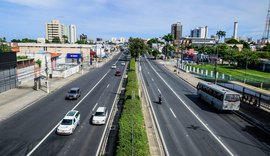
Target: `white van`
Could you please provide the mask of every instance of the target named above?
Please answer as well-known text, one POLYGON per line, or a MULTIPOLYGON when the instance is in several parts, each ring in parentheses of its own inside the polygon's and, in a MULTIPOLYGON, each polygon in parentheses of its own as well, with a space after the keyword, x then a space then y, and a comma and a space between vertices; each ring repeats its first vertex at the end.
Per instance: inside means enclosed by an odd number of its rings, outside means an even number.
POLYGON ((60 124, 57 128, 57 134, 61 134, 66 135, 72 134, 77 126, 79 125, 80 121, 80 115, 79 111, 75 110, 72 110, 68 112, 62 120, 60 124))

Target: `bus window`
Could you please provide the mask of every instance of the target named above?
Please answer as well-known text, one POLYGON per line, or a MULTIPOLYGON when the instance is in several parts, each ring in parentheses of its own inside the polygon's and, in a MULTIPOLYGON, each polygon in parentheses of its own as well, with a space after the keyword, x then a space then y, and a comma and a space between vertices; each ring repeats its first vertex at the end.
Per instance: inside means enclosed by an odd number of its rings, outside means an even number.
POLYGON ((240 101, 240 96, 236 94, 226 94, 225 99, 225 101, 233 102, 238 101, 240 101))

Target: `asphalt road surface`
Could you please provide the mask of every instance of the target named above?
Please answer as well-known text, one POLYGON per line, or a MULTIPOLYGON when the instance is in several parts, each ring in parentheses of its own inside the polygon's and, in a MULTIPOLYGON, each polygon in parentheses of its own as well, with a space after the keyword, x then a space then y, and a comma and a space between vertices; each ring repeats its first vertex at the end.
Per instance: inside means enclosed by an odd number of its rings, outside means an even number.
POLYGON ((143 56, 140 60, 141 71, 140 74, 142 76, 150 98, 151 104, 155 113, 165 146, 166 154, 176 156, 183 155, 202 155, 206 156, 243 155, 243 156, 254 155, 259 156, 270 155, 270 136, 256 127, 232 113, 219 111, 213 109, 206 103, 200 100, 196 95, 196 89, 165 69, 163 65, 159 64, 153 60, 143 56), (162 104, 158 104, 158 97, 160 91, 162 95, 162 104))
POLYGON ((119 62, 118 58, 123 58, 123 54, 119 54, 100 68, 95 69, 91 71, 46 97, 8 119, 0 123, 0 156, 9 155, 36 155, 40 156, 45 155, 68 155, 73 156, 96 155, 103 133, 105 129, 105 125, 100 126, 92 125, 90 121, 92 115, 99 106, 103 106, 107 107, 110 113, 120 83, 121 77, 114 76, 116 69, 111 69, 111 65, 116 62, 117 68, 123 72, 125 68, 119 62), (80 111, 81 117, 79 126, 75 130, 73 134, 68 136, 60 136, 55 133, 55 128, 67 112, 72 109, 80 111), (80 87, 82 94, 80 98, 76 100, 65 100, 65 96, 67 92, 72 87, 80 87))

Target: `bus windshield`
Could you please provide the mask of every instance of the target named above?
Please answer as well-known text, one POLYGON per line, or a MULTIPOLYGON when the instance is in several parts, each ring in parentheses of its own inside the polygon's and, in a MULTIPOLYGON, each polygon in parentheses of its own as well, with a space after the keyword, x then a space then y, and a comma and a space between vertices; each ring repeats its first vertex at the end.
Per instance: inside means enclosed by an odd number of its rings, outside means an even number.
POLYGON ((225 100, 226 101, 233 102, 240 101, 240 96, 236 94, 226 94, 225 97, 224 101, 225 100))

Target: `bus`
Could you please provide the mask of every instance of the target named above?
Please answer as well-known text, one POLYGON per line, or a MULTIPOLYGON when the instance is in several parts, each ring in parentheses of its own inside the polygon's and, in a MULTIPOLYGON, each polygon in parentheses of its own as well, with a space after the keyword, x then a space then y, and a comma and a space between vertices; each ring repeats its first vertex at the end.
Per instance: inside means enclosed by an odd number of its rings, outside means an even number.
POLYGON ((240 107, 241 95, 238 93, 225 88, 212 83, 206 82, 199 82, 197 86, 197 94, 200 98, 208 103, 213 107, 219 110, 239 110, 240 107))

